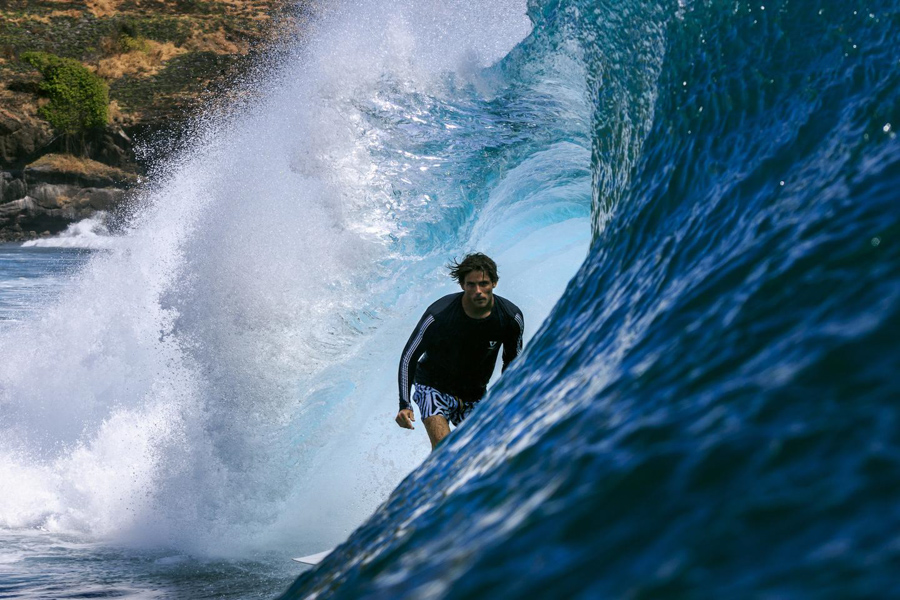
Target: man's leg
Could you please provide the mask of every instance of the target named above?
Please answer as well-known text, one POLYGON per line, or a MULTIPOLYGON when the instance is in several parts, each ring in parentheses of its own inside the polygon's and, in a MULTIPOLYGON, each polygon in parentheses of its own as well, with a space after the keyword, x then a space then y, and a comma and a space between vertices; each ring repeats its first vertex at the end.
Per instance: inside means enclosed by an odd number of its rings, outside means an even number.
POLYGON ((423 423, 427 432, 432 445, 432 452, 439 444, 450 432, 449 424, 446 418, 441 415, 434 415, 423 419, 423 423))

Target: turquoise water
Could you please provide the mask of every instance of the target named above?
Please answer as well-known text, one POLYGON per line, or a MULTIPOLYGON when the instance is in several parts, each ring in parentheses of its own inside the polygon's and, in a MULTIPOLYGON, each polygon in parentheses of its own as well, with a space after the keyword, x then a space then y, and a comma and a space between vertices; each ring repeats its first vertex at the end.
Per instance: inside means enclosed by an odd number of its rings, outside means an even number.
POLYGON ((898 9, 895 3, 782 2, 530 2, 534 32, 495 69, 516 79, 558 48, 581 61, 591 103, 592 242, 591 252, 525 353, 467 422, 394 492, 386 504, 315 570, 300 576, 284 598, 452 598, 893 597, 897 591, 900 455, 897 400, 900 396, 900 219, 895 192, 900 182, 898 9))

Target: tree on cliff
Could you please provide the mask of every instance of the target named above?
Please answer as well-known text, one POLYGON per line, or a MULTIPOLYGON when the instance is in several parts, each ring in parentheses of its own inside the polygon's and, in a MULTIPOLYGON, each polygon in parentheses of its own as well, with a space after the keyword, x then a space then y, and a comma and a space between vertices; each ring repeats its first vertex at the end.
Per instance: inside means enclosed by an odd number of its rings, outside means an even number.
POLYGON ((40 91, 49 99, 49 103, 39 108, 39 115, 48 121, 58 133, 65 136, 66 150, 69 151, 70 142, 77 140, 80 146, 84 146, 84 134, 90 129, 106 127, 109 119, 109 108, 108 87, 104 81, 76 60, 60 57, 44 52, 25 52, 19 57, 38 70, 45 80, 40 84, 40 91))

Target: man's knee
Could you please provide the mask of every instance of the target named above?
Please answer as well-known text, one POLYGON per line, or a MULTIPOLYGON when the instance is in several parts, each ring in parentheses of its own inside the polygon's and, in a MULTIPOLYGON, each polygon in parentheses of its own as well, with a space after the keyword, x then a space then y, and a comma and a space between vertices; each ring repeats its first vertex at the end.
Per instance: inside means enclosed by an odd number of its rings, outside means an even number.
POLYGON ((423 419, 423 423, 429 436, 432 446, 434 450, 438 445, 450 432, 449 424, 446 418, 441 415, 434 415, 423 419))

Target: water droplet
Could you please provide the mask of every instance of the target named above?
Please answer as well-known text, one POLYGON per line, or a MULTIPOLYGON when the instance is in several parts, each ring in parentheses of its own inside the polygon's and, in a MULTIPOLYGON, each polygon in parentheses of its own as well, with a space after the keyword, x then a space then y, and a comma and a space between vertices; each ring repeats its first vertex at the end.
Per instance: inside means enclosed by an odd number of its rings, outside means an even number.
POLYGON ((877 247, 881 242, 880 237, 876 237, 878 236, 871 238, 871 244, 873 247, 877 247))
POLYGON ((891 124, 890 123, 886 123, 883 127, 883 131, 886 133, 890 132, 891 128, 891 124))
POLYGON ((780 187, 785 185, 785 183, 783 180, 779 182, 780 187))

